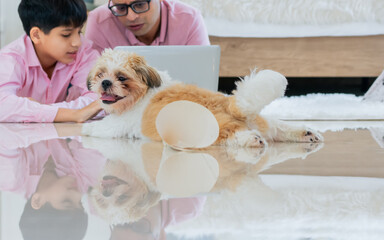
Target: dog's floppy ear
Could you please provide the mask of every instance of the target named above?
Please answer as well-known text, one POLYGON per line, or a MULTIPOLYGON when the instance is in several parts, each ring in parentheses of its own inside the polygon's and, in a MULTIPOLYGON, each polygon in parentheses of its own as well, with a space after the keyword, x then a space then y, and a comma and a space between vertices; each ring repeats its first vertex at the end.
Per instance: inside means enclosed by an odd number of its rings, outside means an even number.
POLYGON ((156 70, 152 67, 148 65, 147 64, 143 57, 139 56, 135 54, 132 54, 130 58, 130 64, 133 69, 140 75, 142 79, 147 85, 147 86, 151 88, 160 86, 162 82, 160 76, 156 70))
POLYGON ((146 66, 146 67, 141 69, 141 71, 143 78, 146 82, 148 86, 152 88, 154 87, 158 87, 160 86, 162 81, 161 80, 160 76, 157 71, 153 68, 147 65, 146 66))

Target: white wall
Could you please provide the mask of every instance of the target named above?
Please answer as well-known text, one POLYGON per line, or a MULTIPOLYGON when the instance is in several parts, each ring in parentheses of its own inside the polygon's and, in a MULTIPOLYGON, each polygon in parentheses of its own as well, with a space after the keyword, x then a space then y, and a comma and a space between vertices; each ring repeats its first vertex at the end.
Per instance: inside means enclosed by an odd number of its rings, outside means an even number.
MULTIPOLYGON (((18 15, 17 9, 20 2, 20 0, 0 0, 0 46, 1 48, 16 39, 24 33, 23 27, 18 15)), ((106 0, 95 0, 95 4, 100 5, 109 2, 106 0)))
POLYGON ((108 0, 94 0, 94 4, 97 5, 101 5, 108 2, 108 0))
POLYGON ((9 43, 16 39, 24 33, 20 19, 17 10, 20 0, 0 0, 0 19, 1 42, 0 40, 1 47, 3 47, 9 43))
POLYGON ((0 0, 0 47, 2 47, 2 43, 4 42, 4 38, 2 37, 4 37, 3 30, 4 26, 3 25, 3 17, 4 19, 3 15, 4 17, 3 8, 4 10, 3 5, 2 7, 4 1, 2 0, 0 0))

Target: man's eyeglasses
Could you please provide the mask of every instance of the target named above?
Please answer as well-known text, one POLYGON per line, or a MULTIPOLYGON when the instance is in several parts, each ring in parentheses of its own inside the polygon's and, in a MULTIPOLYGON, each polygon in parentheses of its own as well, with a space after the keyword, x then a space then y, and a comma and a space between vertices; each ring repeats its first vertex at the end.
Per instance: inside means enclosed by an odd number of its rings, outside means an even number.
POLYGON ((116 4, 111 6, 111 0, 109 0, 108 5, 108 7, 111 11, 113 15, 118 17, 121 16, 126 16, 128 13, 128 9, 130 8, 136 13, 142 13, 147 12, 150 8, 150 4, 151 0, 143 0, 135 1, 130 4, 116 4))

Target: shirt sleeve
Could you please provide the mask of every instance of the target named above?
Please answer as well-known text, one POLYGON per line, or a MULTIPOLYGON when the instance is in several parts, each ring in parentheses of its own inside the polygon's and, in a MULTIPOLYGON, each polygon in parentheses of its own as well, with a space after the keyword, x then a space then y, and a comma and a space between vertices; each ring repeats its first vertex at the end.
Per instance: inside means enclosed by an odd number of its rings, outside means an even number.
POLYGON ((92 47, 100 53, 104 50, 105 46, 109 46, 102 31, 101 30, 102 28, 98 25, 97 20, 97 14, 95 11, 91 11, 88 16, 87 21, 87 23, 85 33, 85 37, 91 41, 92 41, 92 47))
POLYGON ((3 150, 0 153, 0 159, 1 163, 0 168, 0 190, 5 191, 22 192, 25 184, 25 179, 28 174, 28 170, 27 165, 28 159, 23 153, 23 149, 11 149, 3 150))
POLYGON ((83 39, 83 45, 84 47, 78 64, 77 69, 72 77, 71 84, 72 85, 68 90, 68 95, 66 101, 58 103, 51 104, 51 106, 55 106, 60 108, 79 109, 85 107, 98 98, 97 94, 93 92, 88 90, 87 85, 87 77, 91 69, 100 55, 96 50, 92 49, 91 43, 85 39, 83 39))
POLYGON ((41 104, 30 100, 24 97, 17 97, 17 91, 22 87, 25 77, 26 67, 24 63, 9 55, 2 55, 0 59, 0 122, 53 122, 58 110, 58 107, 41 104))
POLYGON ((202 16, 199 11, 197 11, 193 20, 188 37, 186 45, 210 45, 207 28, 206 28, 203 17, 202 16))

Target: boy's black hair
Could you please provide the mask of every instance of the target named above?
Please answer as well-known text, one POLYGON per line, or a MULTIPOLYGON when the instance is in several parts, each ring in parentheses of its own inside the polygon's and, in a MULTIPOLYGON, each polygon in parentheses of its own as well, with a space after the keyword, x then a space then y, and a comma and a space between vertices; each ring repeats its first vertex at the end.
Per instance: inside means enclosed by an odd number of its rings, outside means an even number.
POLYGON ((24 240, 79 240, 84 238, 88 224, 88 216, 83 209, 63 210, 58 210, 54 208, 48 203, 41 207, 40 209, 36 210, 31 207, 31 199, 29 199, 26 204, 20 220, 19 225, 24 240))
POLYGON ((22 0, 19 5, 18 10, 19 16, 22 22, 24 30, 29 37, 30 31, 32 27, 37 27, 41 29, 45 34, 49 34, 49 33, 53 28, 61 26, 69 26, 77 28, 83 25, 87 18, 87 11, 86 6, 83 0, 22 0))

